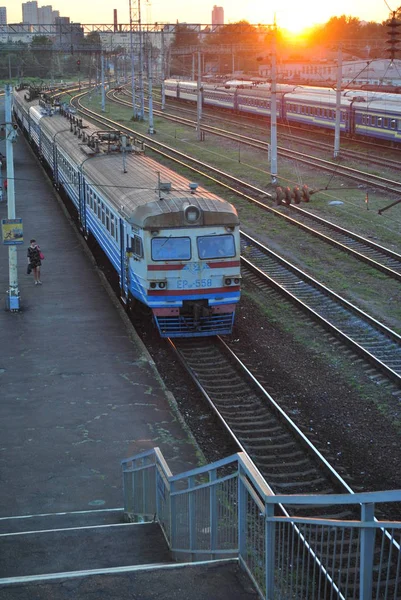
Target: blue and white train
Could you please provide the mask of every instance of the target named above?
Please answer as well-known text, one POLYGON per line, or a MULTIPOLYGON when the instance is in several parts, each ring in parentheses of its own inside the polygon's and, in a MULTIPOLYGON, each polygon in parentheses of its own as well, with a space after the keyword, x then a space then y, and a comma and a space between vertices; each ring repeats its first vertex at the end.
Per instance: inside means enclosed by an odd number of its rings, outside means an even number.
MULTIPOLYGON (((401 144, 401 98, 399 94, 358 90, 346 90, 341 93, 340 110, 340 128, 342 133, 349 136, 361 136, 367 139, 381 140, 401 144)), ((336 93, 334 89, 302 86, 293 86, 286 84, 277 86, 277 121, 283 124, 297 124, 309 127, 334 130, 336 117, 336 93)), ((255 86, 251 89, 238 85, 217 85, 202 83, 202 106, 230 110, 240 114, 267 117, 271 117, 271 94, 270 85, 255 86)), ((197 103, 197 82, 185 81, 170 79, 165 81, 165 97, 197 103)))
POLYGON ((29 101, 29 93, 15 90, 13 108, 16 119, 32 145, 36 154, 44 162, 56 185, 66 193, 74 206, 84 235, 95 238, 118 275, 122 298, 128 306, 138 301, 150 308, 161 337, 185 337, 232 333, 236 306, 240 298, 240 251, 239 220, 235 208, 229 203, 201 188, 149 158, 120 131, 99 131, 61 107, 51 108, 39 100, 29 101))

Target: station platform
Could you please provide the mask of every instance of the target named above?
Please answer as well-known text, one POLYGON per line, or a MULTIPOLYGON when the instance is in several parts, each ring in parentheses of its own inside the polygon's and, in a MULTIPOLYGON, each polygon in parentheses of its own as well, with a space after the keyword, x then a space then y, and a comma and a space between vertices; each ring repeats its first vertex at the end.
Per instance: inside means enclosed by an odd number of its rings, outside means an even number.
MULTIPOLYGON (((9 286, 7 245, 0 244, 0 419, 1 427, 0 460, 1 479, 0 494, 0 517, 121 507, 122 503, 121 459, 156 446, 160 447, 174 473, 198 466, 199 451, 176 411, 174 400, 164 386, 150 357, 118 302, 108 290, 83 241, 71 224, 51 185, 21 135, 14 147, 16 202, 16 216, 23 219, 24 245, 18 247, 18 273, 21 311, 17 313, 6 311, 6 292, 9 286), (30 238, 35 238, 45 255, 41 272, 42 285, 34 285, 33 275, 27 275, 27 249, 30 238)), ((0 203, 0 219, 8 218, 5 201, 0 203)))

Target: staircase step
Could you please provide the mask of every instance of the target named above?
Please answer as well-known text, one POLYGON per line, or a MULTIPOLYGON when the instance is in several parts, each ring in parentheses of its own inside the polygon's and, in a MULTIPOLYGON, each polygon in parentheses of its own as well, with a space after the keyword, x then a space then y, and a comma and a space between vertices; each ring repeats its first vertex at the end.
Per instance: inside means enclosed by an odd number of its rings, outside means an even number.
POLYGON ((0 585, 2 579, 26 576, 98 569, 104 569, 153 563, 172 563, 169 549, 161 529, 157 523, 116 523, 112 524, 78 527, 63 527, 56 529, 27 530, 18 532, 0 534, 0 585))
POLYGON ((236 559, 222 561, 186 564, 156 565, 145 565, 135 568, 130 572, 124 572, 120 569, 110 570, 106 573, 86 572, 64 574, 60 573, 56 579, 44 581, 18 580, 5 586, 0 583, 0 597, 9 600, 70 600, 74 597, 78 600, 90 600, 104 598, 111 600, 125 600, 129 598, 141 600, 200 600, 258 600, 259 596, 255 591, 247 575, 240 568, 236 559))
POLYGON ((61 529, 71 527, 76 527, 96 525, 103 525, 119 523, 123 523, 124 512, 123 508, 117 508, 113 509, 86 510, 70 512, 50 513, 16 516, 0 517, 0 534, 5 533, 12 533, 28 531, 36 531, 54 529, 61 529))

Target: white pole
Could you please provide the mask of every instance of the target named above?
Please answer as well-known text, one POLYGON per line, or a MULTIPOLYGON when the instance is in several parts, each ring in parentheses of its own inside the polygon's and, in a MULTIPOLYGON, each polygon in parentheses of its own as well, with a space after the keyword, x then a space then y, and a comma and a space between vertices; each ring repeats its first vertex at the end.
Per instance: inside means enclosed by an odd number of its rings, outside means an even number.
POLYGON ((201 142, 201 127, 202 111, 201 78, 201 54, 198 50, 198 66, 197 89, 197 140, 201 142))
POLYGON ((101 87, 102 91, 101 98, 101 106, 102 112, 105 112, 105 75, 104 60, 104 56, 102 52, 101 57, 101 87))
POLYGON ((338 157, 340 152, 340 134, 341 112, 341 101, 342 79, 342 50, 340 45, 338 53, 337 78, 336 95, 336 105, 335 128, 334 151, 334 158, 338 157))
POLYGON ((162 29, 161 34, 161 80, 162 78, 161 87, 161 97, 162 95, 161 104, 161 111, 165 110, 165 54, 164 33, 164 29, 162 29))
POLYGON ((131 0, 129 1, 130 23, 130 48, 131 70, 131 85, 132 93, 133 113, 133 117, 135 121, 137 118, 136 100, 135 81, 134 55, 133 42, 133 32, 132 11, 131 0))
MULTIPOLYGON (((14 173, 13 150, 13 143, 16 133, 13 127, 11 108, 11 85, 6 84, 5 110, 6 132, 6 151, 7 183, 8 219, 16 219, 15 198, 14 173)), ((9 245, 9 289, 7 293, 7 308, 12 312, 17 312, 20 308, 20 296, 18 286, 17 259, 17 250, 16 245, 9 245)))
POLYGON ((274 24, 274 28, 272 31, 272 51, 271 55, 272 61, 271 73, 272 77, 271 88, 271 180, 272 184, 277 184, 277 108, 276 63, 276 27, 274 24))
POLYGON ((141 7, 140 0, 137 0, 138 4, 138 24, 139 46, 139 86, 140 106, 139 115, 138 113, 139 120, 143 121, 145 117, 145 110, 144 87, 144 80, 143 76, 144 68, 144 57, 143 38, 141 20, 141 7))
POLYGON ((149 125, 148 130, 149 134, 154 134, 154 130, 153 107, 153 88, 152 57, 152 50, 149 44, 148 65, 148 103, 149 125))

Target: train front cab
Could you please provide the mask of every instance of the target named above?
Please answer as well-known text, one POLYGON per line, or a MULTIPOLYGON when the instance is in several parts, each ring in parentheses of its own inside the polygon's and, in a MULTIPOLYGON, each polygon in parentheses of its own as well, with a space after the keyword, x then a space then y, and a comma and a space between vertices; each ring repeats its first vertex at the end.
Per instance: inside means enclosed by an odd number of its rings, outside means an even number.
POLYGON ((132 296, 148 306, 152 311, 155 323, 162 337, 183 337, 206 336, 231 333, 234 322, 235 309, 240 297, 240 249, 238 228, 218 228, 212 227, 192 230, 166 229, 143 230, 143 245, 141 236, 133 234, 128 254, 128 268, 129 288, 132 296))

